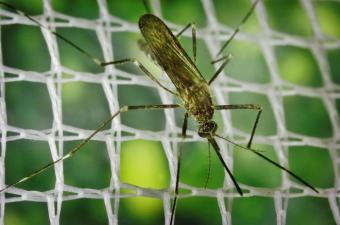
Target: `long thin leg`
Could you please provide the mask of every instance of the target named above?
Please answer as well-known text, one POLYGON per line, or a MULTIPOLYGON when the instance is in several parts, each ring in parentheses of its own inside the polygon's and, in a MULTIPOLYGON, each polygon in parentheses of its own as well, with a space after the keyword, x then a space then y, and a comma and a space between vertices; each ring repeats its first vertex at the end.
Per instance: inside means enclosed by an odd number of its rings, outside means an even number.
POLYGON ((151 8, 148 1, 147 0, 143 0, 143 4, 147 13, 151 13, 151 8))
POLYGON ((211 143, 216 153, 220 160, 227 172, 234 184, 238 192, 242 197, 243 195, 242 189, 239 186, 236 180, 226 164, 220 152, 220 149, 217 143, 214 138, 208 138, 209 143, 211 143))
MULTIPOLYGON (((177 165, 177 171, 175 185, 175 195, 174 197, 172 206, 171 211, 170 225, 172 225, 174 220, 174 216, 177 203, 177 199, 179 187, 180 166, 180 157, 181 153, 179 150, 178 154, 177 165)), ((188 118, 189 114, 187 113, 185 113, 185 115, 182 127, 182 138, 185 139, 186 137, 187 126, 188 122, 188 118)))
POLYGON ((260 151, 246 147, 245 147, 234 142, 217 134, 215 134, 213 135, 224 140, 236 146, 241 148, 252 152, 270 163, 279 168, 285 171, 293 177, 302 183, 306 186, 313 190, 314 192, 319 193, 319 191, 307 182, 291 171, 284 167, 278 163, 272 160, 266 156, 260 153, 260 151))
POLYGON ((197 56, 196 51, 197 46, 196 43, 196 24, 194 23, 190 23, 184 27, 176 36, 176 38, 179 38, 185 31, 191 27, 192 29, 192 45, 193 57, 193 61, 195 65, 196 63, 197 56))
POLYGON ((206 189, 210 178, 211 170, 211 155, 210 144, 208 141, 208 170, 206 180, 204 186, 205 190, 206 189))
POLYGON ((217 70, 210 80, 208 82, 209 85, 215 80, 224 68, 229 62, 231 59, 231 54, 226 55, 228 56, 224 56, 221 58, 211 62, 213 64, 217 62, 223 61, 223 62, 219 68, 217 70))
POLYGON ((181 106, 177 104, 166 104, 164 105, 145 105, 129 106, 125 106, 121 108, 109 118, 105 121, 92 133, 85 139, 73 148, 69 153, 58 159, 54 161, 49 163, 43 167, 35 171, 29 175, 7 186, 0 190, 0 193, 4 191, 9 188, 21 183, 43 172, 47 169, 51 167, 55 164, 66 159, 71 157, 86 144, 99 132, 105 128, 113 119, 121 113, 126 112, 132 110, 143 110, 162 109, 177 108, 181 106))
POLYGON ((217 57, 222 54, 223 51, 229 44, 234 38, 239 31, 240 27, 245 23, 253 12, 257 4, 260 0, 255 0, 252 5, 250 9, 241 21, 238 26, 230 37, 223 45, 219 51, 216 56, 217 59, 213 60, 211 63, 213 64, 220 61, 225 60, 215 73, 208 83, 211 84, 217 77, 230 60, 230 54, 227 56, 223 56, 219 58, 217 57))
POLYGON ((242 20, 238 26, 230 37, 223 45, 219 51, 216 56, 217 59, 214 60, 210 63, 214 64, 218 62, 223 61, 222 65, 221 65, 209 81, 209 85, 215 80, 227 64, 230 60, 231 59, 231 55, 229 53, 227 56, 223 56, 219 58, 218 57, 234 38, 239 31, 240 27, 247 21, 249 17, 252 13, 254 11, 255 7, 259 0, 255 0, 251 7, 251 8, 242 20))
POLYGON ((2 1, 0 1, 0 5, 2 5, 14 11, 18 14, 24 16, 36 24, 40 27, 45 29, 49 31, 54 35, 64 41, 68 44, 72 46, 80 52, 85 55, 98 65, 101 65, 102 62, 99 59, 83 49, 73 42, 56 32, 50 29, 41 23, 33 17, 26 13, 18 9, 12 5, 2 1))
POLYGON ((188 123, 188 119, 189 115, 186 111, 184 118, 182 128, 182 137, 184 140, 187 136, 186 134, 188 123))
POLYGON ((175 188, 175 195, 174 197, 172 206, 171 211, 171 216, 169 225, 172 225, 174 221, 174 216, 177 204, 178 195, 179 191, 179 184, 180 168, 180 157, 181 159, 180 155, 181 155, 180 151, 178 152, 177 169, 176 179, 175 188))
POLYGON ((216 57, 218 57, 234 38, 239 31, 241 26, 245 23, 253 12, 257 4, 260 0, 255 0, 252 5, 250 9, 241 21, 230 37, 223 45, 220 50, 217 54, 216 57))
POLYGON ((215 106, 213 107, 217 110, 222 110, 237 109, 241 109, 256 110, 258 111, 255 122, 254 123, 249 141, 248 140, 247 148, 251 148, 251 145, 253 140, 260 116, 262 112, 262 108, 260 105, 256 104, 233 104, 231 105, 221 105, 215 106))
POLYGON ((54 35, 67 43, 89 58, 95 63, 100 66, 104 66, 118 64, 122 64, 126 63, 131 62, 137 66, 152 80, 165 90, 177 96, 179 95, 170 90, 160 83, 155 76, 151 75, 153 74, 147 70, 138 60, 134 59, 126 59, 108 62, 105 62, 99 59, 70 40, 66 38, 58 33, 50 29, 41 23, 33 17, 20 10, 19 10, 10 4, 0 1, 0 5, 2 5, 14 11, 18 14, 24 16, 36 24, 45 29, 48 30, 54 35))

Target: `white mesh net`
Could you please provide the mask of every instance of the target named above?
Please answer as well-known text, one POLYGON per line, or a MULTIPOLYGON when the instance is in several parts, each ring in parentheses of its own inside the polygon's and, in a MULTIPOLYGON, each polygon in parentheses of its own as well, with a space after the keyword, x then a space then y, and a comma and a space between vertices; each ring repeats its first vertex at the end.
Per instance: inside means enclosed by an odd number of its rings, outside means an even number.
MULTIPOLYGON (((300 0, 298 3, 308 19, 311 26, 311 36, 305 37, 277 31, 272 28, 265 4, 261 1, 256 8, 254 15, 258 22, 260 31, 255 34, 241 31, 234 40, 247 42, 258 48, 269 76, 268 82, 261 83, 238 79, 229 74, 221 75, 212 86, 216 104, 238 104, 230 93, 246 93, 257 96, 265 96, 265 100, 244 103, 264 103, 264 110, 272 111, 272 125, 274 133, 259 132, 255 136, 254 143, 271 146, 274 150, 272 155, 283 165, 292 169, 289 154, 297 148, 307 146, 320 154, 320 159, 326 156, 325 164, 318 165, 318 173, 325 177, 329 176, 327 168, 331 168, 332 186, 314 184, 320 193, 316 194, 306 187, 294 181, 284 172, 280 171, 279 185, 272 187, 263 187, 238 179, 246 194, 242 199, 263 198, 268 199, 275 210, 274 219, 262 211, 261 217, 269 218, 266 224, 290 224, 296 212, 314 204, 319 205, 315 214, 326 214, 325 224, 340 224, 340 123, 339 116, 340 86, 335 81, 339 75, 332 70, 328 51, 336 52, 340 50, 340 38, 330 37, 326 35, 320 23, 317 10, 318 1, 300 0), (283 79, 280 58, 275 48, 286 46, 294 47, 309 51, 317 69, 322 85, 315 87, 304 86, 283 79), (307 127, 312 124, 320 128, 320 135, 301 132, 289 124, 301 120, 292 120, 286 114, 293 113, 304 122, 303 117, 312 117, 315 111, 293 112, 286 110, 295 103, 290 104, 289 97, 300 97, 300 109, 310 109, 308 105, 315 104, 328 114, 326 122, 322 120, 306 123, 307 127)), ((133 69, 124 70, 119 67, 109 66, 98 72, 73 70, 60 62, 59 42, 55 36, 45 29, 40 29, 48 49, 50 67, 42 73, 10 66, 4 63, 6 54, 1 54, 1 93, 0 97, 1 145, 0 183, 2 187, 30 173, 25 171, 19 175, 12 175, 11 170, 25 160, 24 148, 29 144, 17 145, 19 155, 13 156, 19 162, 15 165, 9 160, 12 142, 26 140, 44 144, 45 161, 41 166, 51 159, 56 160, 75 146, 66 142, 84 140, 108 115, 108 111, 114 114, 123 104, 136 105, 159 103, 173 103, 173 97, 157 86, 145 76, 136 75, 133 69), (25 93, 18 94, 24 107, 39 107, 39 104, 48 104, 50 108, 52 126, 41 128, 10 120, 17 117, 9 114, 11 105, 7 96, 16 94, 11 89, 18 91, 12 86, 22 82, 43 85, 48 91, 34 91, 31 85, 25 93), (68 120, 68 107, 73 105, 75 111, 78 107, 72 98, 77 99, 77 86, 70 86, 71 92, 71 100, 65 100, 62 94, 68 91, 66 85, 77 82, 84 86, 94 96, 94 90, 99 90, 102 94, 98 98, 102 98, 100 103, 88 106, 92 109, 82 108, 84 114, 92 112, 94 117, 99 116, 91 125, 83 127, 69 124, 76 124, 78 113, 68 120), (120 86, 138 86, 151 89, 152 96, 159 96, 149 101, 138 99, 138 94, 129 98, 124 96, 129 90, 119 93, 120 86), (47 100, 32 106, 24 104, 30 94, 47 96, 47 100), (108 105, 107 109, 100 109, 100 104, 108 105)), ((108 224, 128 224, 128 220, 119 214, 126 213, 120 206, 122 201, 139 196, 158 198, 162 202, 164 215, 160 221, 165 224, 169 223, 171 211, 171 200, 176 174, 178 143, 183 141, 178 135, 181 130, 181 123, 177 124, 174 110, 165 110, 164 127, 148 130, 133 126, 117 117, 110 128, 101 132, 93 138, 95 144, 94 149, 104 148, 109 160, 101 173, 109 173, 110 181, 98 188, 91 186, 80 187, 72 181, 67 181, 68 172, 64 170, 65 162, 55 165, 54 173, 48 173, 47 177, 54 180, 55 186, 45 191, 14 187, 1 194, 0 218, 2 223, 14 224, 13 216, 8 213, 22 212, 20 206, 11 208, 16 203, 28 202, 27 207, 33 207, 34 202, 41 202, 48 211, 49 224, 61 224, 67 202, 75 202, 84 199, 99 199, 103 205, 108 224), (167 160, 171 183, 168 188, 160 189, 144 188, 122 181, 121 150, 123 142, 138 139, 160 142, 167 160)), ((117 58, 115 50, 121 46, 112 40, 122 32, 139 33, 137 25, 110 14, 105 0, 97 0, 100 16, 95 20, 80 18, 60 13, 53 8, 49 0, 43 0, 43 14, 34 17, 52 29, 61 28, 82 28, 93 31, 99 43, 96 51, 108 61, 131 56, 124 52, 117 58)), ((185 210, 185 203, 181 204, 181 200, 199 197, 207 197, 214 200, 215 207, 219 214, 216 224, 242 224, 242 220, 238 219, 242 201, 237 192, 232 192, 233 185, 227 174, 224 174, 220 186, 203 188, 181 180, 180 187, 188 191, 180 194, 176 221, 184 221, 181 212, 189 217, 190 213, 185 210)), ((197 29, 199 42, 198 47, 205 45, 210 56, 215 56, 221 45, 220 41, 226 40, 233 30, 218 20, 216 3, 209 0, 201 0, 206 19, 206 25, 197 29)), ((229 111, 219 114, 220 126, 225 136, 244 144, 250 135, 237 125, 229 111)), ((0 12, 2 17, 1 26, 20 24, 38 27, 26 18, 2 7, 0 12)), ((232 168, 245 166, 234 163, 235 157, 233 147, 222 141, 219 142, 225 161, 232 168)), ((194 129, 189 129, 189 137, 184 141, 203 143, 206 152, 208 146, 199 138, 194 129)), ((161 2, 152 1, 153 12, 162 19, 161 2)), ((93 171, 72 167, 76 172, 90 176, 93 171)), ((235 70, 252 65, 237 65, 237 54, 233 60, 235 70)), ((90 150, 86 147, 77 154, 87 155, 90 150)), ((80 97, 93 102, 98 100, 86 95, 80 97)), ((179 31, 182 26, 165 21, 179 31)), ((172 86, 166 76, 162 76, 161 81, 172 86)), ((82 217, 81 212, 73 211, 75 218, 82 217)), ((76 155, 71 159, 74 164, 81 156, 76 155)), ((294 76, 302 71, 291 68, 294 76)), ((310 179, 300 175, 314 185, 312 174, 310 179)), ((313 218, 312 211, 306 211, 307 216, 313 218)), ((92 168, 92 161, 87 161, 87 166, 92 168)), ((265 176, 270 171, 258 171, 265 176)), ((264 124, 270 115, 259 122, 264 124)), ((29 172, 38 168, 31 165, 29 172)), ((27 114, 35 112, 25 108, 27 114)), ((92 49, 77 43, 86 50, 92 49)), ((328 1, 338 5, 340 1, 328 1)), ((183 36, 190 37, 189 30, 183 36)), ((205 178, 200 177, 200 182, 204 183, 205 178)), ((39 176, 34 179, 39 185, 39 176)), ((297 162, 308 162, 308 158, 297 162)), ((95 150, 93 155, 102 154, 95 150)), ((44 63, 37 57, 37 63, 44 63)), ((232 74, 233 66, 232 62, 230 66, 232 74)), ((138 117, 140 112, 132 115, 138 117)), ((33 51, 31 58, 36 57, 33 51)), ((197 208, 191 203, 193 210, 197 208)), ((73 224, 80 220, 74 219, 73 224)), ((65 61, 74 59, 69 57, 65 61)), ((247 214, 241 216, 247 218, 247 214)))

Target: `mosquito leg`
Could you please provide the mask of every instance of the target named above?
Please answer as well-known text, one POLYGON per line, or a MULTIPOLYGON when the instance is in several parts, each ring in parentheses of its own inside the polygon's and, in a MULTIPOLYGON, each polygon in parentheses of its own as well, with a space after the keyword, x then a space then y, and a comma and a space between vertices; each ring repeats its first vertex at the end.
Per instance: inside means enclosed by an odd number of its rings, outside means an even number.
POLYGON ((152 80, 165 90, 177 96, 178 96, 178 94, 170 90, 160 83, 155 76, 151 75, 153 74, 147 70, 140 62, 135 59, 125 59, 116 61, 106 62, 103 61, 94 56, 90 53, 79 46, 77 44, 58 33, 50 29, 39 21, 33 17, 11 5, 5 2, 0 1, 0 5, 2 5, 12 10, 18 14, 23 16, 27 18, 42 28, 48 30, 54 35, 65 42, 73 47, 83 54, 85 55, 95 63, 100 66, 104 66, 116 64, 122 64, 130 62, 134 63, 137 66, 152 80))
POLYGON ((222 65, 220 66, 208 83, 211 84, 217 77, 231 59, 231 55, 229 53, 227 56, 223 56, 219 58, 218 58, 222 53, 223 51, 229 44, 234 38, 239 31, 240 27, 245 23, 253 12, 255 8, 255 7, 259 1, 260 0, 255 0, 252 5, 250 10, 248 12, 244 17, 238 26, 234 31, 230 37, 223 45, 215 57, 217 58, 210 63, 214 64, 218 62, 223 61, 222 65))
POLYGON ((85 55, 98 65, 102 64, 101 63, 101 59, 100 61, 97 57, 95 57, 91 54, 83 49, 73 42, 56 32, 52 30, 33 17, 26 13, 18 9, 12 5, 6 2, 0 1, 0 5, 2 5, 11 10, 12 10, 19 15, 23 16, 27 18, 31 21, 36 24, 40 27, 49 31, 54 35, 64 41, 68 44, 72 46, 80 52, 85 55))
POLYGON ((151 13, 151 9, 148 1, 147 0, 143 0, 143 4, 147 13, 151 13))
POLYGON ((241 26, 247 21, 252 14, 257 4, 260 0, 255 0, 251 6, 250 10, 247 13, 243 18, 239 24, 230 37, 223 45, 217 54, 216 57, 218 57, 234 38, 239 31, 241 26))
POLYGON ((238 184, 235 178, 226 164, 220 152, 220 149, 215 139, 211 137, 212 138, 208 138, 209 143, 212 145, 216 153, 220 160, 227 172, 235 186, 238 192, 242 197, 243 195, 243 194, 242 190, 238 184))
POLYGON ((174 221, 174 216, 177 203, 179 186, 180 167, 180 157, 181 153, 179 152, 178 152, 177 169, 176 179, 175 190, 175 195, 174 197, 172 206, 171 210, 171 214, 170 223, 168 224, 172 225, 174 221))
POLYGON ((9 188, 21 183, 43 172, 47 169, 51 167, 55 164, 66 159, 71 157, 79 150, 91 140, 96 134, 102 130, 109 124, 110 124, 113 119, 121 113, 126 112, 132 110, 147 110, 164 109, 168 109, 177 108, 181 106, 177 104, 165 104, 163 105, 146 105, 126 106, 122 107, 109 118, 103 122, 100 126, 99 125, 93 133, 92 133, 85 139, 73 148, 69 153, 58 159, 45 165, 45 166, 35 171, 28 176, 25 177, 1 189, 0 188, 0 193, 4 191, 9 188))
POLYGON ((182 128, 182 138, 185 139, 187 135, 186 134, 188 123, 188 119, 189 115, 186 111, 184 118, 182 128))
POLYGON ((211 62, 213 64, 218 62, 223 61, 223 62, 219 68, 217 70, 210 80, 208 82, 209 85, 215 80, 222 71, 227 64, 228 64, 232 57, 231 54, 226 55, 228 56, 224 56, 219 59, 216 60, 211 62))
POLYGON ((193 60, 194 64, 196 64, 197 55, 196 50, 197 47, 196 42, 196 24, 194 23, 190 23, 184 27, 176 36, 176 38, 179 38, 185 31, 191 27, 192 29, 192 42, 193 60))
MULTIPOLYGON (((174 216, 177 203, 177 199, 179 187, 180 166, 180 157, 181 153, 179 150, 178 154, 177 165, 177 171, 175 185, 175 195, 174 197, 172 206, 171 211, 170 225, 172 225, 174 220, 174 216)), ((183 139, 187 138, 186 137, 186 135, 188 120, 189 114, 187 113, 185 113, 184 119, 182 127, 182 134, 181 134, 183 139)))
POLYGON ((256 119, 253 126, 250 138, 247 145, 247 148, 251 148, 251 145, 253 140, 260 116, 262 112, 262 108, 260 105, 254 104, 235 104, 231 105, 221 105, 215 106, 213 107, 217 110, 221 110, 238 109, 256 110, 257 114, 256 119))
POLYGON ((288 174, 292 176, 296 179, 302 183, 306 186, 313 190, 314 192, 319 193, 319 191, 311 185, 296 174, 278 163, 274 161, 266 156, 262 154, 257 150, 251 148, 247 148, 232 141, 228 139, 217 134, 215 134, 213 135, 224 140, 238 147, 252 152, 268 162, 272 164, 278 168, 282 169, 282 170, 287 172, 288 174))
POLYGON ((211 155, 210 144, 208 141, 208 171, 204 186, 205 190, 206 189, 210 178, 211 170, 211 155))

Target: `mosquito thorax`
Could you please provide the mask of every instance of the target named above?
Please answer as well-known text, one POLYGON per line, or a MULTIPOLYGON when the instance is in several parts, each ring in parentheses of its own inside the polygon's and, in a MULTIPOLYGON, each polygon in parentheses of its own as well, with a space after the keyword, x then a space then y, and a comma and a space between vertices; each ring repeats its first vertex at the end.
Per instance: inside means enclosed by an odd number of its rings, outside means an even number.
POLYGON ((215 121, 209 121, 199 126, 198 133, 200 137, 207 138, 214 136, 214 134, 216 131, 218 126, 217 125, 215 121))

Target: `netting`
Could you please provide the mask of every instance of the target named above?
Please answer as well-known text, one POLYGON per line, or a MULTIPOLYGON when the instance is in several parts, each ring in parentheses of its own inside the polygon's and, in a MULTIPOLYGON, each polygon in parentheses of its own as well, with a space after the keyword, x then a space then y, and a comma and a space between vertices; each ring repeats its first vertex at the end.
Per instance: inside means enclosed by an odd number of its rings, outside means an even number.
MULTIPOLYGON (((239 32, 234 41, 246 42, 257 48, 261 58, 246 65, 237 64, 237 54, 228 69, 213 83, 212 88, 216 104, 237 104, 235 95, 244 94, 243 103, 261 103, 269 112, 260 123, 271 123, 269 130, 257 133, 254 140, 257 147, 261 146, 283 165, 295 171, 299 168, 292 157, 307 157, 299 160, 308 177, 318 190, 318 194, 295 181, 282 171, 278 174, 279 185, 264 187, 242 179, 242 172, 235 174, 246 195, 242 199, 236 191, 227 173, 223 173, 220 185, 205 188, 180 179, 180 188, 186 191, 180 193, 176 221, 186 221, 185 217, 201 218, 194 212, 202 212, 192 202, 188 205, 195 211, 186 211, 185 199, 203 198, 208 207, 213 199, 212 209, 218 212, 217 224, 242 224, 239 207, 248 199, 267 199, 274 215, 267 215, 267 211, 254 211, 269 220, 268 224, 290 224, 300 211, 310 207, 316 210, 306 211, 307 217, 317 221, 316 214, 324 215, 322 224, 340 224, 340 131, 339 108, 340 94, 338 60, 337 53, 340 49, 340 38, 330 36, 326 33, 318 16, 319 2, 310 0, 301 0, 297 3, 310 24, 311 36, 299 36, 275 29, 264 2, 260 2, 256 8, 253 16, 258 23, 258 32, 239 32), (322 84, 303 85, 294 79, 306 71, 293 67, 298 64, 289 64, 292 76, 287 75, 280 60, 295 59, 293 55, 279 49, 288 46, 295 51, 307 51, 307 62, 318 71, 315 79, 322 84), (268 79, 261 82, 254 82, 251 74, 243 80, 230 74, 244 69, 248 72, 268 73, 268 79), (332 179, 326 184, 318 183, 314 179, 315 174, 332 179), (308 154, 312 154, 318 165, 309 164, 308 154), (256 63, 261 63, 266 69, 252 69, 256 63), (246 96, 261 96, 253 99, 246 96), (299 128, 306 125, 307 131, 299 128), (318 169, 310 170, 309 165, 318 169)), ((2 187, 30 173, 26 171, 17 175, 11 174, 11 167, 20 166, 24 160, 35 164, 39 157, 25 159, 25 152, 41 147, 34 146, 29 148, 27 143, 11 144, 23 140, 42 143, 46 161, 58 159, 74 146, 68 143, 85 139, 110 114, 114 113, 124 104, 136 105, 156 103, 172 103, 177 102, 172 96, 133 68, 109 66, 97 71, 83 71, 65 66, 59 49, 61 44, 53 34, 45 29, 40 29, 48 50, 49 67, 41 72, 5 64, 8 53, 1 53, 1 94, 0 98, 1 148, 0 183, 2 187), (68 101, 62 94, 68 91, 65 85, 75 82, 80 83, 93 95, 95 90, 102 93, 97 96, 107 108, 103 109, 95 104, 82 109, 84 114, 92 112, 97 119, 84 127, 70 124, 76 124, 78 114, 68 119, 79 107, 71 98, 80 94, 73 87, 68 101), (13 121, 15 112, 11 111, 17 102, 11 103, 9 97, 17 94, 26 114, 35 113, 28 108, 48 105, 47 115, 42 120, 52 121, 49 127, 35 126, 36 122, 13 121), (24 82, 36 84, 25 89, 15 89, 15 85, 24 82), (125 97, 133 86, 148 89, 137 89, 132 97, 125 97), (38 96, 40 102, 30 105, 29 95, 38 96), (151 101, 138 99, 149 95, 155 96, 151 101), (17 155, 11 156, 11 151, 18 151, 17 155), (127 87, 123 92, 121 86, 127 87), (9 157, 16 158, 10 162, 9 157)), ((98 188, 91 186, 81 187, 65 178, 71 169, 64 170, 65 162, 54 165, 54 173, 47 173, 54 186, 46 191, 19 186, 11 188, 1 195, 0 223, 14 224, 13 212, 22 212, 23 205, 11 208, 17 203, 27 202, 31 208, 34 202, 42 202, 50 224, 61 224, 67 202, 75 202, 83 199, 100 200, 104 212, 97 215, 105 217, 108 224, 128 224, 129 220, 120 215, 127 213, 120 206, 122 201, 142 196, 160 199, 164 215, 160 220, 165 224, 169 223, 171 212, 171 201, 176 178, 177 156, 179 149, 185 149, 186 145, 179 147, 183 140, 179 136, 182 126, 173 109, 164 111, 164 117, 153 114, 151 121, 158 119, 164 123, 160 126, 145 122, 151 129, 137 127, 144 118, 138 111, 130 117, 116 117, 111 126, 94 137, 94 154, 104 155, 109 158, 101 173, 108 173, 109 182, 98 188), (160 142, 168 169, 170 184, 160 189, 148 188, 122 181, 122 147, 125 142, 139 139, 160 142), (128 120, 137 116, 136 126, 128 120)), ((126 37, 111 41, 122 32, 139 34, 137 24, 110 14, 106 0, 97 0, 99 16, 95 19, 87 19, 63 14, 54 9, 49 0, 43 0, 43 14, 34 17, 53 30, 64 28, 72 29, 81 28, 92 31, 98 44, 95 51, 107 61, 129 57, 119 43, 126 37), (115 53, 118 48, 124 53, 115 53)), ((197 27, 198 47, 205 45, 210 59, 215 56, 224 40, 228 38, 234 28, 221 23, 217 1, 201 0, 201 4, 206 18, 206 25, 197 27)), ((245 121, 244 114, 235 115, 228 111, 218 113, 221 134, 244 144, 249 137, 249 131, 238 125, 234 118, 245 121)), ((38 26, 26 18, 1 7, 1 26, 21 25, 38 26)), ((240 157, 233 146, 218 140, 224 159, 230 168, 246 166, 249 161, 241 165, 236 164, 240 157)), ((168 23, 172 29, 179 31, 183 27, 163 18, 162 4, 158 1, 152 1, 153 12, 168 23)), ((191 126, 185 143, 201 143, 207 152, 206 141, 198 137, 195 128, 191 126)), ((74 168, 75 172, 90 176, 94 171, 92 161, 86 161, 90 171, 74 168)), ((42 64, 43 59, 33 53, 24 60, 32 60, 42 64)), ((74 211, 73 224, 82 219, 79 211, 74 211)), ((163 74, 161 81, 171 87, 169 79, 163 74)), ((97 102, 93 96, 85 95, 85 101, 97 102)), ((71 160, 74 164, 82 156, 75 155, 71 160)), ((262 207, 261 200, 249 208, 262 207)), ((195 225, 207 220, 193 219, 195 225)), ((339 8, 339 1, 325 1, 334 4, 339 8)), ((2 50, 10 45, 2 41, 2 50)), ((258 171, 269 177, 270 171, 258 171)), ((89 147, 78 153, 86 155, 89 147)), ((2 30, 2 40, 4 35, 9 30, 2 30)), ((246 6, 242 11, 246 12, 251 3, 246 6)), ((39 185, 39 176, 33 179, 39 185)), ((189 39, 189 31, 183 35, 189 39)), ((204 211, 210 213, 209 209, 203 207, 204 211)), ((13 39, 13 46, 19 44, 13 39)), ((248 218, 248 212, 241 217, 248 218)), ((73 61, 72 57, 63 60, 73 61)), ((204 183, 202 175, 199 182, 204 183)), ((307 69, 312 74, 316 73, 307 69)))

